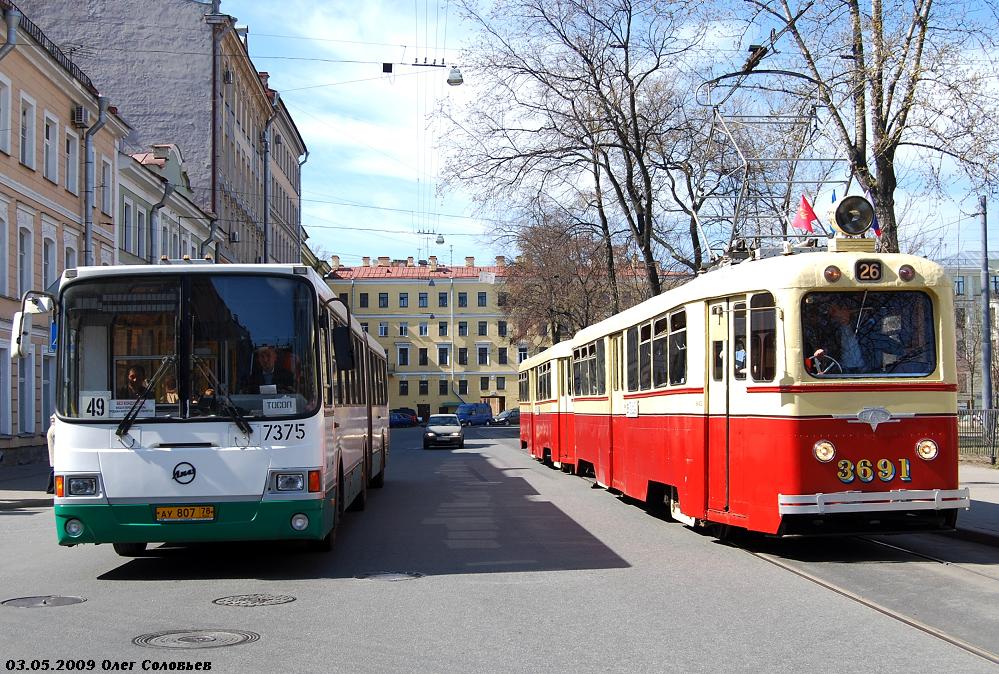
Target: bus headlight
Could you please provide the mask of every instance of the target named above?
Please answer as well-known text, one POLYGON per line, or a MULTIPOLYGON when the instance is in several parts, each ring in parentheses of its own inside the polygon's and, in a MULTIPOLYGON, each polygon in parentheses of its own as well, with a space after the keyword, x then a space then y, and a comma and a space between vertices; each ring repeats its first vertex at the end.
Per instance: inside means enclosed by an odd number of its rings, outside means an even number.
POLYGON ((309 518, 305 514, 297 513, 291 519, 291 527, 297 531, 304 531, 309 525, 309 518))
POLYGON ((939 449, 937 443, 931 439, 922 439, 916 443, 916 455, 925 460, 931 460, 935 459, 939 452, 939 449))
POLYGON ((97 480, 93 477, 68 477, 68 490, 69 496, 94 496, 97 492, 97 480))
POLYGON ((823 463, 828 463, 834 459, 836 452, 834 444, 827 440, 820 440, 813 445, 813 454, 817 460, 823 463))
POLYGON ((303 473, 276 473, 275 484, 277 491, 303 491, 305 484, 305 479, 303 473))
POLYGON ((80 520, 73 518, 66 521, 64 529, 67 535, 74 538, 81 536, 84 530, 84 525, 80 520))

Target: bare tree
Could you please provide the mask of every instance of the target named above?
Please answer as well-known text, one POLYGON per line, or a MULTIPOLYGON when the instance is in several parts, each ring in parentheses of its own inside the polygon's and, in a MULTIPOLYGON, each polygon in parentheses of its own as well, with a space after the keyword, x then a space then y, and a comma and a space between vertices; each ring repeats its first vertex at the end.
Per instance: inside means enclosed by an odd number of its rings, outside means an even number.
POLYGON ((857 0, 745 0, 759 11, 756 20, 763 28, 777 26, 790 37, 821 102, 831 116, 833 133, 846 151, 854 178, 872 197, 882 232, 881 249, 893 252, 899 251, 895 197, 905 158, 922 174, 924 188, 939 184, 940 171, 953 163, 976 183, 995 186, 995 168, 999 154, 999 125, 996 121, 995 61, 996 17, 992 0, 972 4, 962 0, 872 0, 868 7, 857 0))

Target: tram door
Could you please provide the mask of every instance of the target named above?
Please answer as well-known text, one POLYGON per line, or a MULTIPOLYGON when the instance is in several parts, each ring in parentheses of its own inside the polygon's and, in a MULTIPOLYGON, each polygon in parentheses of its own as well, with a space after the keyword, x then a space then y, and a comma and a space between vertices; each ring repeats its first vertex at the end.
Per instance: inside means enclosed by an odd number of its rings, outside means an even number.
POLYGON ((724 511, 728 509, 729 473, 729 398, 728 382, 729 378, 729 339, 731 302, 728 298, 708 303, 707 345, 708 367, 706 381, 707 445, 706 449, 708 470, 707 504, 709 510, 724 511))

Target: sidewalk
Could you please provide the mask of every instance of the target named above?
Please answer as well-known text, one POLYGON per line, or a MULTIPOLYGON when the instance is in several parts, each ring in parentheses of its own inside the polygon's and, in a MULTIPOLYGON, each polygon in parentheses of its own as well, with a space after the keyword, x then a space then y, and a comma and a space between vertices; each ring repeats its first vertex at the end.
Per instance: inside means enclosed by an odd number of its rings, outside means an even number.
MULTIPOLYGON (((970 510, 960 512, 954 536, 999 546, 999 470, 987 464, 960 463, 959 474, 961 486, 970 488, 972 503, 970 510)), ((37 463, 17 466, 0 466, 0 512, 24 508, 49 507, 52 503, 52 496, 44 492, 50 471, 47 465, 37 463)))

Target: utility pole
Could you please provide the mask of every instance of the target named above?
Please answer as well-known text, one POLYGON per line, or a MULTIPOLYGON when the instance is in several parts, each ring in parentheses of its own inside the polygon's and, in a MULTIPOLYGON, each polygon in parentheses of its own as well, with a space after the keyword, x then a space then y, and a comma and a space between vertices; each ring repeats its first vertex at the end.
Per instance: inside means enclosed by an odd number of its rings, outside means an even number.
POLYGON ((982 361, 983 365, 982 388, 982 410, 988 410, 992 409, 992 384, 991 377, 992 355, 991 332, 990 297, 990 283, 987 224, 986 198, 983 194, 980 198, 980 210, 982 257, 981 266, 982 325, 983 333, 982 337, 983 349, 982 361))

